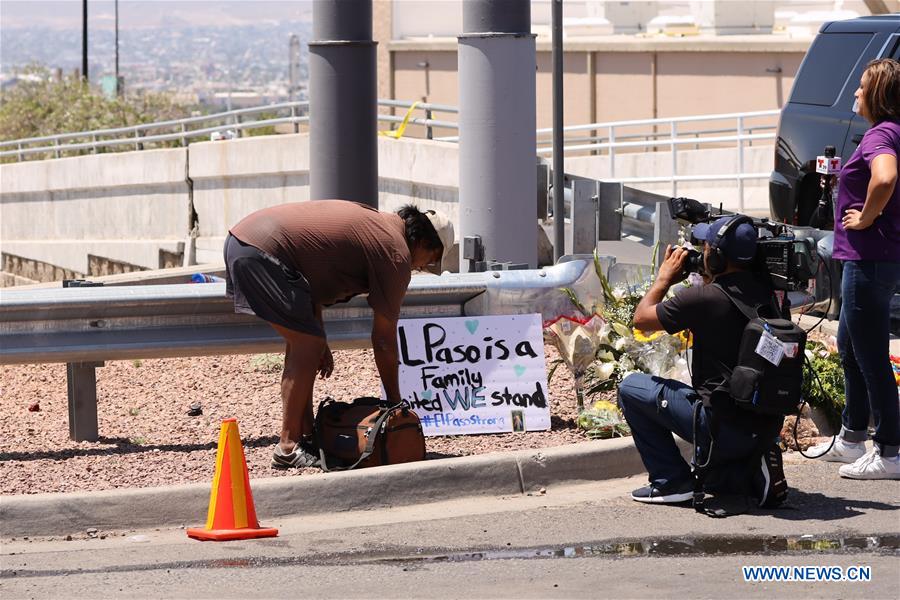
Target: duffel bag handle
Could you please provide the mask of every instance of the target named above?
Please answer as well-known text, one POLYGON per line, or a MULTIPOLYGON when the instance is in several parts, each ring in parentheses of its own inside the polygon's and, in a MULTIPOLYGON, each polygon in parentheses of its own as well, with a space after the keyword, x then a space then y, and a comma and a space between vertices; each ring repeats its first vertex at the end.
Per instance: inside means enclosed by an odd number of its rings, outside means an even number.
MULTIPOLYGON (((370 430, 371 432, 367 437, 365 449, 356 462, 349 466, 328 468, 325 453, 321 445, 319 445, 320 465, 323 471, 328 472, 335 471, 352 470, 362 462, 371 456, 374 451, 374 444, 380 430, 389 416, 396 410, 401 409, 406 403, 402 401, 383 410, 370 430)), ((376 401, 370 404, 388 404, 380 399, 371 397, 357 399, 357 400, 376 401)), ((326 398, 321 404, 325 404, 330 398, 326 398)))

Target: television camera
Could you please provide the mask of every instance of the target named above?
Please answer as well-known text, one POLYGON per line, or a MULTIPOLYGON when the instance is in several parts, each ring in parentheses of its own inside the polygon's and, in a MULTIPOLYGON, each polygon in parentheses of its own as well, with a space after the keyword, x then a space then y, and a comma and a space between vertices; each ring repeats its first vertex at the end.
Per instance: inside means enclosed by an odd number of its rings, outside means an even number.
MULTIPOLYGON (((774 289, 786 291, 804 291, 808 289, 810 282, 815 276, 818 266, 818 259, 813 240, 805 238, 797 238, 792 228, 785 224, 773 222, 766 218, 750 218, 758 233, 757 252, 753 262, 752 270, 768 277, 774 289)), ((723 216, 730 216, 719 208, 718 214, 713 214, 709 205, 690 198, 670 198, 668 201, 670 213, 676 221, 685 224, 709 223, 723 216)), ((701 251, 689 249, 684 268, 685 275, 693 272, 702 274, 705 270, 701 251)), ((691 239, 692 245, 702 247, 702 240, 691 239)))

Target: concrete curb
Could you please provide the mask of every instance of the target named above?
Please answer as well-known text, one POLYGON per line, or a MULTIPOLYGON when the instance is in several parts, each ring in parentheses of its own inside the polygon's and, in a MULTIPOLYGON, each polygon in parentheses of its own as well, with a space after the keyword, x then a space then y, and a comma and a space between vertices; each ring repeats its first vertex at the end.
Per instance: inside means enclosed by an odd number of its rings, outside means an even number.
MULTIPOLYGON (((263 524, 270 525, 278 517, 402 506, 463 497, 494 495, 516 495, 551 486, 604 480, 642 473, 644 469, 631 438, 587 442, 537 450, 528 450, 435 460, 353 471, 304 476, 257 479, 251 482, 257 513, 263 524)), ((8 537, 61 535, 83 532, 92 526, 101 530, 128 530, 180 525, 203 526, 210 495, 210 484, 191 484, 180 486, 58 494, 7 496, 0 498, 0 536, 8 537)))

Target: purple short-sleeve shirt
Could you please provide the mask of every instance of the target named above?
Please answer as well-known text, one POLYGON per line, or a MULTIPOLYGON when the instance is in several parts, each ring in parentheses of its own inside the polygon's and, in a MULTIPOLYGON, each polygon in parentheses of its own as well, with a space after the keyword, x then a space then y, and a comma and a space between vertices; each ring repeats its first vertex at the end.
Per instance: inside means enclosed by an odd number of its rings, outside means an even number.
POLYGON ((897 157, 900 152, 900 122, 882 121, 868 130, 854 153, 841 169, 839 192, 837 197, 834 236, 833 257, 842 260, 867 260, 900 262, 900 183, 897 184, 881 215, 877 217, 871 226, 863 230, 845 230, 841 222, 841 216, 849 209, 863 210, 871 174, 870 166, 873 159, 882 154, 889 154, 897 157))

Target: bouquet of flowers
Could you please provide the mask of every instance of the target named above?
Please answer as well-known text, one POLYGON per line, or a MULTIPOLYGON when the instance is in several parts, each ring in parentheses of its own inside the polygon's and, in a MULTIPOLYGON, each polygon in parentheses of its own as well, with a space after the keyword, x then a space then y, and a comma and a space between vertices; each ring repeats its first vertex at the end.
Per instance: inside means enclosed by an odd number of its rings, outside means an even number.
POLYGON ((623 437, 631 434, 630 429, 624 418, 615 404, 606 400, 598 400, 592 404, 590 408, 580 412, 578 419, 578 426, 587 432, 588 437, 592 439, 606 439, 614 437, 623 437))
POLYGON ((625 376, 632 372, 643 372, 669 378, 688 380, 687 362, 683 354, 692 344, 688 333, 683 332, 673 336, 661 331, 647 336, 633 327, 634 310, 652 283, 647 279, 635 284, 624 284, 613 287, 604 273, 599 257, 594 255, 594 271, 600 282, 604 297, 592 299, 590 311, 572 290, 563 289, 581 316, 563 316, 545 323, 546 340, 559 350, 563 361, 571 370, 575 379, 576 403, 579 414, 578 424, 593 437, 600 437, 627 434, 627 425, 614 419, 610 409, 622 419, 613 403, 601 400, 588 410, 584 410, 584 395, 591 397, 614 390, 625 376))
POLYGON ((573 374, 575 382, 576 400, 577 408, 579 412, 583 410, 583 382, 586 371, 594 361, 599 347, 609 336, 609 326, 599 315, 593 314, 583 318, 563 316, 544 324, 545 334, 545 339, 556 347, 560 354, 563 361, 573 374))

